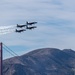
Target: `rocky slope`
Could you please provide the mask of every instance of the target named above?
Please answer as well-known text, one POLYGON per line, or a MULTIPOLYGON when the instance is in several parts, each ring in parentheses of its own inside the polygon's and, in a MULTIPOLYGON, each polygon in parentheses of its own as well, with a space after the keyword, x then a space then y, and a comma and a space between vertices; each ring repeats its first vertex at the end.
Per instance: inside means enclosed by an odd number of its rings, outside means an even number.
POLYGON ((14 57, 9 59, 4 60, 3 63, 3 75, 73 75, 74 71, 73 72, 73 68, 75 68, 75 51, 71 50, 72 49, 67 49, 61 50, 54 48, 44 48, 40 49, 34 50, 28 53, 21 56, 14 57))

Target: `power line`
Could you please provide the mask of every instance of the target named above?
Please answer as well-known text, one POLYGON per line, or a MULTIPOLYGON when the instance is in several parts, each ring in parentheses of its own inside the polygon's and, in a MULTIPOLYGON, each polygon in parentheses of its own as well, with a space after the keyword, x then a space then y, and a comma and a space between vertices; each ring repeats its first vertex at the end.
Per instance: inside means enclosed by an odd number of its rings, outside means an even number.
MULTIPOLYGON (((19 56, 18 54, 13 51, 4 44, 3 43, 4 47, 3 48, 10 54, 15 57, 16 56, 14 55, 19 56), (10 53, 10 51, 11 51, 11 52, 10 53)), ((18 60, 22 61, 20 58, 16 57, 18 60)))
POLYGON ((4 47, 3 47, 5 50, 13 56, 16 56, 13 54, 8 50, 4 47))
POLYGON ((19 56, 19 55, 9 48, 4 44, 3 45, 14 54, 17 56, 19 56))

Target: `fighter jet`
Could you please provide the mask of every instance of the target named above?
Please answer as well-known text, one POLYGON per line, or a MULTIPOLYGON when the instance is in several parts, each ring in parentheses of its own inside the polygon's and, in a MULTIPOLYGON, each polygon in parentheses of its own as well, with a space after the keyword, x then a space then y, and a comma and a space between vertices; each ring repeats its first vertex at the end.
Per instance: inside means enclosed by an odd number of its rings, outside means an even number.
POLYGON ((18 25, 17 23, 17 27, 22 28, 26 26, 27 25, 18 25))
POLYGON ((30 23, 26 22, 26 25, 30 25, 38 23, 36 22, 28 22, 30 23))
POLYGON ((22 33, 20 32, 27 31, 25 29, 17 30, 16 28, 15 32, 22 33))
POLYGON ((30 30, 38 27, 34 26, 30 27, 26 26, 26 29, 30 29, 30 30))

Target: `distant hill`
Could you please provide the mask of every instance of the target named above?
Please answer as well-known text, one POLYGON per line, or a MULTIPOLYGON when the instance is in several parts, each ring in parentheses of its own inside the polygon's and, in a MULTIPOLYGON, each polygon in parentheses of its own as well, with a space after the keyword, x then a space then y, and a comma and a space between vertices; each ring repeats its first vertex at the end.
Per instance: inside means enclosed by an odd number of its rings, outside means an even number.
POLYGON ((3 63, 3 75, 74 75, 73 72, 74 74, 73 68, 75 68, 75 51, 74 51, 70 49, 66 49, 62 50, 54 48, 44 48, 40 49, 34 50, 28 53, 21 56, 14 57, 9 59, 4 60, 3 63))

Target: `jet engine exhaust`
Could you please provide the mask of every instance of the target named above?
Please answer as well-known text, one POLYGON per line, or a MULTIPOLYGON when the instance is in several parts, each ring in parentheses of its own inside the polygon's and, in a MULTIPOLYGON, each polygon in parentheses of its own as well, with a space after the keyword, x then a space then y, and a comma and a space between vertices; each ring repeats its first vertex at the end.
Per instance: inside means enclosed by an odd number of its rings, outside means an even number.
POLYGON ((15 31, 14 26, 0 26, 0 35, 11 33, 15 31))

